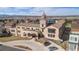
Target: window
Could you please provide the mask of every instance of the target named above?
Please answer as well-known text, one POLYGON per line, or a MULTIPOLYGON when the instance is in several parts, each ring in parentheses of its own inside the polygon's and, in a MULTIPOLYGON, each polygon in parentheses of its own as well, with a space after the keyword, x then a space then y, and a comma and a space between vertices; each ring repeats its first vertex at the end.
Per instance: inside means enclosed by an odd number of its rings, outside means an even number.
POLYGON ((52 34, 48 34, 48 37, 52 37, 52 34))
POLYGON ((74 38, 75 37, 71 37, 70 40, 73 40, 74 38))
POLYGON ((77 38, 75 36, 75 41, 77 41, 77 38))
POLYGON ((55 35, 52 36, 55 37, 55 35))
POLYGON ((15 32, 15 30, 11 30, 11 32, 15 32))
POLYGON ((36 30, 39 30, 37 27, 36 30))
POLYGON ((25 29, 25 27, 22 27, 22 29, 25 29))
POLYGON ((48 37, 54 37, 56 36, 52 34, 48 34, 48 37))
POLYGON ((69 47, 71 51, 75 51, 76 49, 76 44, 72 44, 72 42, 69 47))
POLYGON ((55 23, 55 19, 50 19, 46 22, 49 24, 54 24, 55 23))
POLYGON ((32 30, 34 29, 32 28, 31 28, 32 30))
POLYGON ((19 33, 20 33, 19 29, 18 32, 19 33))
POLYGON ((31 28, 26 28, 29 29, 31 28))
POLYGON ((74 49, 76 49, 76 44, 74 44, 74 49))
POLYGON ((16 27, 19 29, 20 29, 20 27, 16 27))
POLYGON ((43 23, 42 26, 43 27, 44 27, 43 23))
POLYGON ((75 37, 71 37, 71 39, 69 40, 77 41, 77 38, 75 37))
POLYGON ((48 29, 48 32, 51 33, 55 33, 55 29, 48 29))
POLYGON ((23 36, 26 36, 26 33, 24 31, 23 36))

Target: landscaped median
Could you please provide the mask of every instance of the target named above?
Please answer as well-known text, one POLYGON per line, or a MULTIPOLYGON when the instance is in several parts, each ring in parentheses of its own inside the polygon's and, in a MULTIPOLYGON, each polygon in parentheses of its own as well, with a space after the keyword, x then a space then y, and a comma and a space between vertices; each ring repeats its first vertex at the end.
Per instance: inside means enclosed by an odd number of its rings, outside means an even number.
POLYGON ((31 51, 33 50, 27 46, 19 45, 15 45, 15 47, 22 48, 23 49, 27 49, 31 51))

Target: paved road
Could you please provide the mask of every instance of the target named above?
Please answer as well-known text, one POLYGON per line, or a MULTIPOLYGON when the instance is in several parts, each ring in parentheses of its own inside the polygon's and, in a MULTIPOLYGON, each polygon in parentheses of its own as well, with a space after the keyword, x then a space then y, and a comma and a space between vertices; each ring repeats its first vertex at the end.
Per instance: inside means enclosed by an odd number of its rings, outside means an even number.
POLYGON ((48 42, 51 42, 51 45, 47 46, 45 46, 42 44, 33 40, 19 40, 15 41, 11 41, 2 43, 4 42, 0 42, 0 44, 3 44, 3 46, 0 46, 0 51, 26 51, 24 50, 29 51, 27 48, 27 50, 22 48, 15 47, 15 45, 20 45, 28 47, 32 49, 32 51, 49 51, 49 47, 52 46, 57 47, 59 49, 55 51, 64 51, 64 49, 58 45, 53 42, 50 41, 48 42))
POLYGON ((0 45, 0 51, 24 51, 16 48, 15 48, 3 45, 0 45))
POLYGON ((43 45, 40 43, 36 42, 33 40, 17 40, 17 41, 5 42, 4 44, 8 46, 15 47, 15 45, 18 45, 27 46, 33 50, 31 51, 48 51, 48 48, 47 48, 43 45))
POLYGON ((42 44, 37 42, 33 40, 18 40, 16 41, 5 42, 5 45, 12 46, 14 47, 16 45, 21 45, 30 47, 32 50, 33 51, 49 51, 48 47, 49 48, 51 46, 57 47, 59 49, 55 51, 64 51, 64 49, 53 42, 49 41, 51 42, 51 45, 47 46, 47 47, 42 44))

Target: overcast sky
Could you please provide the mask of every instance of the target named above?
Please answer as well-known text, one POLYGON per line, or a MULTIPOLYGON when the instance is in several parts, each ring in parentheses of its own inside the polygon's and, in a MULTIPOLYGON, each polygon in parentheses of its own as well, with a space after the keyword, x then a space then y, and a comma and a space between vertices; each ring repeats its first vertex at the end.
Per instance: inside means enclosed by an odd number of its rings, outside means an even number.
POLYGON ((68 7, 63 8, 62 6, 62 8, 58 7, 59 8, 55 7, 57 8, 53 7, 0 7, 0 15, 42 15, 43 11, 44 12, 48 15, 54 15, 58 16, 56 15, 60 16, 63 15, 61 16, 66 15, 79 15, 79 8, 77 7, 69 8, 71 7, 66 8, 68 7))

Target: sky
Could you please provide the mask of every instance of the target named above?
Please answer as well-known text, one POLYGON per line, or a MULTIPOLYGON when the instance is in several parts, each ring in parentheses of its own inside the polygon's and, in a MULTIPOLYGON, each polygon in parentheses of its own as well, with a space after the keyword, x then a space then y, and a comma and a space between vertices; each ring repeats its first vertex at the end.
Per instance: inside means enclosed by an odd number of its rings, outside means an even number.
POLYGON ((67 15, 65 16, 70 15, 79 15, 79 8, 77 7, 0 7, 0 15, 42 15, 43 11, 44 13, 45 11, 46 15, 59 16, 63 16, 67 15))

